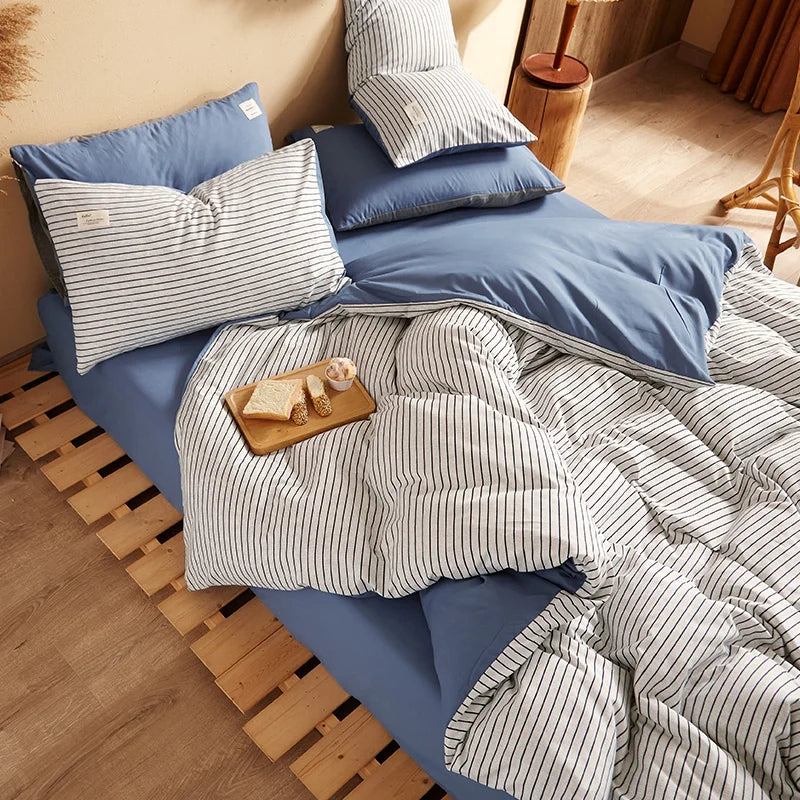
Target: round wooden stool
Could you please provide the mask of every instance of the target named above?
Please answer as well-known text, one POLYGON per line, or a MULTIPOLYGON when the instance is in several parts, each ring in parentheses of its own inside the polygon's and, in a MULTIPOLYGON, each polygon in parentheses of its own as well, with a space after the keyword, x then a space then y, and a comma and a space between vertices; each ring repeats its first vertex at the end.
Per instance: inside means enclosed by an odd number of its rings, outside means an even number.
POLYGON ((593 79, 591 75, 582 83, 575 86, 560 88, 545 85, 528 76, 520 65, 515 72, 508 103, 509 110, 538 137, 538 141, 529 146, 539 160, 562 180, 566 179, 589 98, 593 79))

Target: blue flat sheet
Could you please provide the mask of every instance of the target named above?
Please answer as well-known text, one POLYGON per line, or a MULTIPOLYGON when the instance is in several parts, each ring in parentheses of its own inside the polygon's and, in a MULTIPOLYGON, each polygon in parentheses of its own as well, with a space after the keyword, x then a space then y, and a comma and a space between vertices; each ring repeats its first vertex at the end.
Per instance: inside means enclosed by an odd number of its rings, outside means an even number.
MULTIPOLYGON (((257 590, 258 595, 300 641, 317 655, 345 689, 361 700, 426 772, 458 800, 487 800, 509 798, 505 793, 494 791, 448 772, 443 766, 443 731, 458 691, 454 689, 442 699, 436 668, 448 673, 447 658, 435 664, 422 603, 448 603, 449 592, 443 590, 422 601, 417 595, 398 600, 341 597, 310 590, 291 592, 257 590)), ((39 307, 53 361, 79 406, 117 441, 167 498, 178 508, 182 508, 178 460, 173 441, 174 423, 186 378, 213 331, 202 332, 124 354, 102 363, 83 376, 77 376, 70 313, 53 292, 40 299, 39 307)), ((465 222, 489 215, 529 215, 531 220, 572 218, 578 221, 600 218, 598 214, 566 194, 556 194, 511 209, 452 211, 417 220, 384 225, 340 235, 338 241, 345 264, 389 248, 407 249, 413 238, 436 235, 456 220, 465 222)), ((470 591, 480 606, 481 580, 477 579, 470 591)), ((520 590, 511 577, 506 588, 510 594, 520 590)), ((487 620, 487 629, 497 632, 497 620, 487 620)), ((547 603, 546 594, 532 601, 547 603)))

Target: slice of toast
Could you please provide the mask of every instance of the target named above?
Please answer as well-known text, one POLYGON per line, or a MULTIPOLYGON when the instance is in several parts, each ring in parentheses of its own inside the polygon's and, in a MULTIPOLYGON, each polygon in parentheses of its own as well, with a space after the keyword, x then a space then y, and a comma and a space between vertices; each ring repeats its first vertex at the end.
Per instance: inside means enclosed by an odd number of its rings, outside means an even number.
POLYGON ((277 420, 289 420, 294 407, 302 397, 302 383, 298 380, 271 380, 267 379, 257 383, 248 402, 242 411, 244 417, 254 419, 277 420))

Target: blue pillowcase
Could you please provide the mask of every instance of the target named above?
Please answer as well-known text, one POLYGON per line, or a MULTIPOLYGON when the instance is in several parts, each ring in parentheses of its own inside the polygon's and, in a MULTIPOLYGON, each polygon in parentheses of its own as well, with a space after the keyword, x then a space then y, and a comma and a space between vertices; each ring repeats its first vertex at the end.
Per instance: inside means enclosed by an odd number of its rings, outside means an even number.
POLYGON ((64 179, 83 182, 165 186, 188 192, 197 185, 272 150, 268 121, 255 83, 249 83, 237 92, 176 115, 124 129, 47 145, 23 145, 10 148, 15 168, 28 209, 33 236, 48 275, 63 298, 67 295, 52 242, 35 196, 35 181, 44 178, 64 179))
POLYGON ((492 148, 444 155, 399 169, 394 166, 363 125, 344 125, 316 131, 312 128, 304 128, 289 135, 290 142, 309 137, 315 143, 323 177, 328 216, 336 231, 346 231, 378 224, 423 216, 459 207, 507 207, 564 189, 564 184, 538 161, 526 146, 492 148))

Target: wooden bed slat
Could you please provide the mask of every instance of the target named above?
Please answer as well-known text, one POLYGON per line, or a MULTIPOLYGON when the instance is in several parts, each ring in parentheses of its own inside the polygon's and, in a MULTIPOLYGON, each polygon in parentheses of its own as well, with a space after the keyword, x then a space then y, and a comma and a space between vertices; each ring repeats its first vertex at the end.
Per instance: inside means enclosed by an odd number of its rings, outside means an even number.
POLYGON ((327 800, 352 778, 384 748, 391 742, 392 738, 364 706, 359 706, 331 731, 289 766, 292 771, 318 800, 327 800))
MULTIPOLYGON (((126 568, 127 572, 149 597, 168 586, 170 582, 183 575, 185 567, 185 546, 182 531, 159 545, 126 568)), ((131 513, 122 519, 129 519, 131 513)))
POLYGON ((244 730, 262 751, 274 762, 312 731, 349 698, 349 694, 342 688, 322 665, 318 665, 253 718, 244 726, 244 730))
POLYGON ((351 792, 347 794, 345 800, 394 800, 420 800, 435 784, 420 767, 406 754, 401 749, 394 753, 351 792))
POLYGON ((177 630, 184 636, 244 591, 243 587, 217 587, 196 592, 191 592, 183 587, 157 605, 164 615, 177 630))
POLYGON ((120 560, 182 520, 182 514, 167 501, 163 495, 160 494, 146 502, 121 519, 114 521, 98 532, 98 536, 110 551, 120 560))
POLYGON ((253 598, 233 614, 192 644, 191 649, 216 678, 229 669, 259 644, 275 632, 282 625, 260 600, 253 598))
POLYGON ((44 423, 17 435, 16 441, 32 460, 37 460, 61 447, 76 438, 96 428, 96 424, 77 407, 73 407, 44 423))
POLYGON ((276 688, 283 681, 312 657, 311 652, 289 634, 287 629, 282 626, 216 679, 216 683, 240 711, 245 712, 249 710, 276 688))
POLYGON ((93 523, 147 489, 152 485, 144 473, 132 462, 125 465, 93 485, 68 498, 68 502, 87 524, 93 523))
POLYGON ((73 450, 42 466, 42 472, 59 491, 63 491, 125 455, 125 453, 107 433, 106 432, 73 450))
POLYGON ((71 399, 71 396, 67 387, 58 375, 17 396, 13 397, 0 404, 0 412, 3 416, 3 424, 10 430, 32 420, 42 414, 71 399))
POLYGON ((0 396, 8 394, 41 377, 47 373, 41 372, 32 372, 27 369, 29 359, 26 357, 0 368, 0 396))

